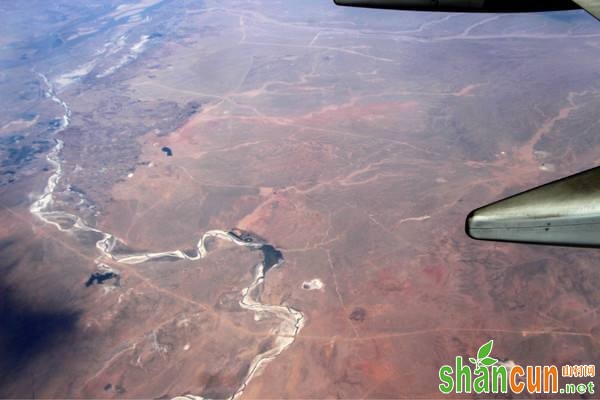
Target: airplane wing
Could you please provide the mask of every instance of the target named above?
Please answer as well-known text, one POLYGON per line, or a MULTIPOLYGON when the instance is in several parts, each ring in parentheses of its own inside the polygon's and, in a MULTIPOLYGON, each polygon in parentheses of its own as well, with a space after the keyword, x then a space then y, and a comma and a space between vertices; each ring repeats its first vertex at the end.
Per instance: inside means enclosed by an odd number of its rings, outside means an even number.
POLYGON ((335 4, 345 6, 404 10, 439 11, 480 12, 526 12, 567 10, 581 8, 585 10, 600 21, 600 0, 548 0, 544 1, 536 0, 334 0, 335 4))
POLYGON ((468 217, 466 223, 466 232, 473 239, 569 246, 592 247, 600 248, 600 167, 592 169, 524 192, 473 211, 468 217))
POLYGON ((574 2, 593 16, 597 19, 600 20, 600 0, 573 0, 574 2))
POLYGON ((404 10, 458 12, 533 12, 566 10, 584 8, 591 14, 598 18, 600 14, 600 0, 482 0, 334 0, 335 4, 343 6, 347 6, 404 10))

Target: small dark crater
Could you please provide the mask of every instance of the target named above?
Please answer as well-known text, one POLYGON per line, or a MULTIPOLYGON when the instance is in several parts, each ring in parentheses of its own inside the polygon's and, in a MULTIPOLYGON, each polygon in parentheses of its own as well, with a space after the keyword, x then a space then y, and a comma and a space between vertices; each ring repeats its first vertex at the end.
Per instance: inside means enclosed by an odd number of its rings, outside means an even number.
POLYGON ((359 322, 363 322, 365 320, 367 313, 365 309, 361 307, 358 307, 353 310, 349 316, 349 319, 353 321, 359 322))
POLYGON ((108 391, 112 389, 112 385, 111 383, 107 383, 104 387, 104 391, 108 391))
POLYGON ((264 273, 266 274, 270 269, 278 264, 283 260, 283 253, 271 245, 265 243, 261 248, 264 258, 263 265, 264 263, 264 273))
POLYGON ((166 147, 162 147, 161 150, 163 152, 167 155, 165 156, 173 156, 173 154, 172 150, 168 147, 164 146, 166 147))
POLYGON ((86 281, 85 286, 88 287, 94 284, 95 283, 99 284, 103 284, 106 281, 114 278, 116 280, 115 285, 117 286, 119 285, 120 277, 119 275, 113 272, 95 272, 90 275, 90 276, 88 280, 86 281))

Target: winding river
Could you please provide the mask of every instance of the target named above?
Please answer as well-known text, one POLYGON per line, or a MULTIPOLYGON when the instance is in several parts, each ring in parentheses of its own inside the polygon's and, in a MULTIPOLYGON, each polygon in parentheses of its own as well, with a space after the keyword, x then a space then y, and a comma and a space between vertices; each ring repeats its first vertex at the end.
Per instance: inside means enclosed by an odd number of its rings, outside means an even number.
MULTIPOLYGON (((165 258, 187 260, 198 260, 208 256, 208 251, 205 245, 207 239, 217 239, 231 242, 250 249, 259 250, 264 244, 245 241, 224 230, 212 230, 204 233, 197 243, 194 254, 188 254, 180 249, 158 252, 130 253, 114 252, 115 246, 122 241, 110 233, 104 232, 89 225, 79 216, 55 208, 55 191, 64 174, 63 162, 61 158, 64 142, 55 138, 55 145, 47 156, 47 160, 54 168, 41 195, 30 206, 31 213, 47 224, 55 226, 58 230, 76 235, 82 233, 97 235, 96 247, 100 254, 95 260, 98 267, 108 270, 111 268, 101 262, 106 259, 123 264, 141 264, 146 262, 165 258)), ((260 290, 264 283, 267 271, 280 265, 283 260, 281 258, 276 265, 265 265, 264 261, 253 267, 253 281, 241 291, 240 307, 254 313, 256 321, 267 315, 271 315, 281 322, 272 332, 275 337, 273 346, 254 357, 244 378, 239 387, 229 398, 234 399, 242 395, 248 384, 261 370, 266 364, 274 359, 291 345, 304 324, 304 315, 299 311, 288 306, 264 304, 260 300, 260 290)), ((72 112, 68 104, 58 97, 52 85, 45 75, 38 74, 45 85, 45 96, 61 106, 64 110, 60 123, 54 134, 64 131, 70 125, 72 112)), ((201 399, 201 396, 187 395, 178 398, 201 399)))

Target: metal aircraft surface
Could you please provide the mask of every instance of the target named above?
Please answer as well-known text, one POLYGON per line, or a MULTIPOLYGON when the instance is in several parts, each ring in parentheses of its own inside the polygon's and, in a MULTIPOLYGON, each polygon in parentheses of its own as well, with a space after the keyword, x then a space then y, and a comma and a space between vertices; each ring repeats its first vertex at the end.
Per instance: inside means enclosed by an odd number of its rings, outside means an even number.
MULTIPOLYGON (((470 213, 466 220, 466 233, 474 239, 566 246, 591 247, 600 248, 600 166, 587 171, 561 179, 485 206, 470 213)), ((582 8, 600 20, 600 0, 399 0, 333 0, 337 5, 402 10, 460 12, 534 12, 568 10, 582 8)))
POLYGON ((333 0, 337 5, 374 8, 421 11, 470 12, 534 12, 568 10, 582 8, 597 18, 600 18, 600 0, 333 0))

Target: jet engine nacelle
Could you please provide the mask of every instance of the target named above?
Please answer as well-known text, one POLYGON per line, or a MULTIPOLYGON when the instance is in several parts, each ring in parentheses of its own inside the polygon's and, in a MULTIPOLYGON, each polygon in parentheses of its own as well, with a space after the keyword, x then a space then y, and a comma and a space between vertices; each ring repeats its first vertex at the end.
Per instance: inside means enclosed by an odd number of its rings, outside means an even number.
POLYGON ((551 11, 575 9, 579 8, 575 3, 570 0, 333 0, 337 5, 373 8, 379 8, 405 10, 427 11, 470 12, 526 12, 551 11))

